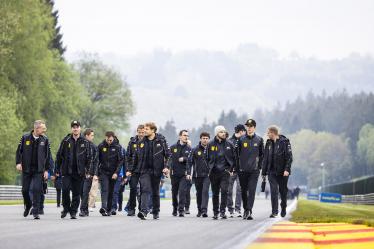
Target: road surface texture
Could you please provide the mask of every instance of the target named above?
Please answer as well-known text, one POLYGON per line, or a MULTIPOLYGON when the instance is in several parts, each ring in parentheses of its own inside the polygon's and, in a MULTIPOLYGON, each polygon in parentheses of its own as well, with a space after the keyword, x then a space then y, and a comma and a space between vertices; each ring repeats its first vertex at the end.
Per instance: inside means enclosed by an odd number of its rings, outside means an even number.
POLYGON ((242 220, 242 218, 229 218, 225 220, 213 220, 211 208, 213 204, 209 203, 209 218, 196 218, 196 203, 192 200, 191 207, 191 214, 183 218, 171 216, 172 208, 170 200, 161 200, 160 220, 154 220, 149 215, 147 220, 143 221, 136 217, 127 217, 124 212, 110 217, 102 217, 97 209, 87 217, 71 220, 69 215, 64 219, 60 219, 61 208, 56 208, 54 204, 48 204, 45 208, 45 215, 41 215, 41 220, 33 220, 33 216, 23 217, 23 206, 19 205, 9 206, 0 206, 0 249, 41 249, 46 248, 61 249, 73 249, 77 248, 84 249, 139 248, 143 249, 156 248, 171 248, 175 249, 186 248, 191 249, 214 248, 244 248, 275 222, 282 218, 269 219, 270 210, 270 201, 259 197, 255 202, 253 221, 242 220))

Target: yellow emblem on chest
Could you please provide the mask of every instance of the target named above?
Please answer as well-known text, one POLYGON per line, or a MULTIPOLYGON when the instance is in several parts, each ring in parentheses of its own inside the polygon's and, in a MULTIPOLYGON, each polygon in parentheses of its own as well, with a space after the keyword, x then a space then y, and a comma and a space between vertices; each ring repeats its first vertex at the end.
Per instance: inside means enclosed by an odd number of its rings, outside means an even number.
POLYGON ((199 157, 202 153, 201 151, 198 151, 198 152, 199 157))
POLYGON ((246 143, 243 143, 243 145, 246 149, 248 147, 248 143, 244 142, 246 143))
POLYGON ((28 139, 25 143, 26 145, 30 145, 30 141, 28 139))
POLYGON ((107 150, 107 148, 103 148, 103 152, 106 152, 107 150))
POLYGON ((140 146, 140 148, 143 148, 144 147, 144 143, 141 143, 140 146))
POLYGON ((177 151, 176 147, 173 151, 175 154, 177 151))

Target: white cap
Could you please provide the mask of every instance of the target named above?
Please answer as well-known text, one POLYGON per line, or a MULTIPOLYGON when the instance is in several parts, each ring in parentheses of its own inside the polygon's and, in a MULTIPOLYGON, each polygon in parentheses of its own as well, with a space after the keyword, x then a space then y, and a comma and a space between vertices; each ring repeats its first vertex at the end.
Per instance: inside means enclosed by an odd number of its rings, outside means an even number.
POLYGON ((215 127, 215 135, 219 135, 217 134, 223 131, 226 132, 226 130, 224 126, 220 125, 219 125, 215 127))

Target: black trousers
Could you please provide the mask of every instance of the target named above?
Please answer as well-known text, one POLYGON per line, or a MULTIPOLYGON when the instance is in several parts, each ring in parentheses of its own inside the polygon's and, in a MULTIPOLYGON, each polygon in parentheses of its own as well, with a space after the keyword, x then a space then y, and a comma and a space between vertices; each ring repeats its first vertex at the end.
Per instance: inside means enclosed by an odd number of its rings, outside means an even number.
POLYGON ((61 203, 61 189, 56 189, 56 196, 57 206, 59 207, 61 203))
POLYGON ((108 212, 110 212, 112 208, 113 196, 114 188, 116 181, 115 179, 112 179, 112 175, 105 174, 101 174, 99 177, 100 184, 101 188, 101 198, 102 206, 100 206, 108 212))
POLYGON ((219 212, 221 213, 225 213, 227 204, 228 188, 230 175, 228 171, 225 171, 221 172, 211 172, 210 176, 209 176, 212 188, 213 196, 213 211, 216 216, 219 212), (221 192, 221 202, 219 198, 221 192))
POLYGON ((62 198, 63 208, 65 212, 68 212, 76 214, 77 213, 80 201, 80 196, 82 185, 84 178, 78 175, 66 175, 62 177, 62 198), (70 192, 72 192, 72 200, 70 197, 70 192))
MULTIPOLYGON (((138 186, 140 175, 139 173, 133 173, 131 176, 129 183, 130 190, 129 199, 129 206, 128 210, 130 211, 134 211, 136 207, 137 195, 138 186)), ((140 209, 140 204, 139 206, 139 211, 140 209)))
POLYGON ((249 211, 251 214, 253 208, 258 180, 260 172, 257 169, 256 171, 250 172, 239 172, 239 181, 241 186, 242 196, 243 207, 245 211, 249 211))
POLYGON ((278 202, 279 194, 280 192, 281 202, 281 207, 282 209, 286 209, 287 205, 287 198, 288 188, 287 186, 289 177, 282 176, 278 176, 274 173, 269 173, 268 178, 270 185, 271 198, 272 212, 274 214, 278 214, 278 209, 279 205, 278 202))
POLYGON ((25 208, 29 208, 33 207, 33 210, 40 210, 40 206, 42 189, 42 183, 43 173, 22 173, 22 192, 24 203, 25 208), (32 191, 32 199, 31 201, 30 194, 30 187, 32 191))
POLYGON ((139 180, 140 184, 140 195, 141 193, 140 209, 143 213, 147 214, 149 210, 149 199, 151 195, 152 197, 152 202, 153 206, 152 210, 153 214, 158 214, 160 210, 160 186, 161 176, 156 175, 149 173, 142 173, 140 176, 139 180))
POLYGON ((179 212, 184 212, 184 211, 186 204, 186 199, 187 181, 186 176, 172 176, 171 178, 172 192, 172 202, 174 210, 178 209, 179 212))
POLYGON ((190 190, 191 192, 192 182, 191 180, 187 180, 186 187, 186 195, 185 208, 186 210, 190 208, 191 199, 190 190))
POLYGON ((81 200, 80 210, 83 212, 89 213, 88 212, 88 207, 89 193, 91 189, 92 183, 92 177, 88 178, 85 178, 83 184, 83 192, 81 200))
POLYGON ((208 176, 204 177, 198 177, 194 178, 194 180, 196 191, 197 207, 199 212, 203 213, 207 213, 208 204, 209 200, 209 193, 210 181, 208 176))

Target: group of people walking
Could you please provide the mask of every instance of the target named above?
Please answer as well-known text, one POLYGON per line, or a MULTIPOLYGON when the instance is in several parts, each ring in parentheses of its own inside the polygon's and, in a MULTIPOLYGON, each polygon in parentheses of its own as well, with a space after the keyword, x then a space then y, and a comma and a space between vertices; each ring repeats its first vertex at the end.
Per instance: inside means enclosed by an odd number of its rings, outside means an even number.
POLYGON ((157 132, 156 123, 150 122, 137 126, 137 135, 131 138, 126 150, 120 143, 114 132, 106 131, 104 140, 97 146, 93 143, 94 129, 88 128, 82 133, 80 121, 72 121, 71 132, 62 139, 54 162, 51 152, 49 139, 46 135, 46 123, 41 120, 34 121, 34 130, 22 136, 16 152, 16 169, 22 172, 22 192, 24 200, 24 217, 29 216, 31 207, 33 218, 39 219, 41 213, 42 184, 51 174, 56 184, 59 180, 62 191, 62 205, 61 218, 65 218, 69 213, 71 219, 76 219, 78 212, 81 217, 89 216, 89 207, 90 193, 98 189, 94 186, 99 180, 101 197, 101 207, 99 211, 103 216, 116 215, 118 197, 122 197, 124 185, 128 184, 130 189, 129 198, 126 208, 127 216, 136 216, 145 221, 151 213, 153 219, 159 219, 160 207, 160 187, 165 177, 170 177, 172 189, 172 215, 182 217, 189 213, 190 193, 191 186, 195 183, 198 217, 208 218, 209 189, 212 191, 213 219, 227 219, 226 209, 232 218, 235 212, 238 217, 248 220, 253 220, 253 208, 258 180, 261 174, 262 180, 269 180, 272 206, 271 218, 277 217, 279 193, 281 198, 281 217, 286 215, 288 178, 291 172, 292 154, 290 142, 285 136, 281 135, 278 126, 268 126, 267 134, 268 138, 266 142, 256 132, 256 121, 249 118, 244 124, 240 124, 235 127, 235 132, 230 138, 224 126, 216 126, 212 137, 208 132, 201 132, 199 142, 195 147, 191 147, 188 130, 180 130, 178 142, 170 146, 163 135, 157 132), (234 202, 233 193, 236 185, 236 197, 234 202), (241 205, 245 211, 241 214, 241 205), (122 192, 117 189, 122 188, 122 192))

